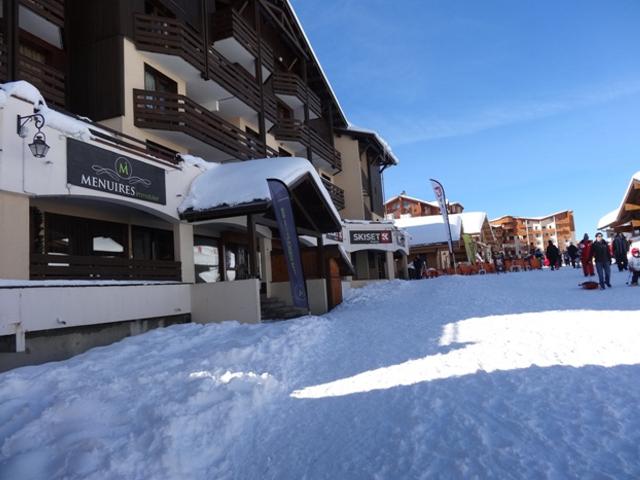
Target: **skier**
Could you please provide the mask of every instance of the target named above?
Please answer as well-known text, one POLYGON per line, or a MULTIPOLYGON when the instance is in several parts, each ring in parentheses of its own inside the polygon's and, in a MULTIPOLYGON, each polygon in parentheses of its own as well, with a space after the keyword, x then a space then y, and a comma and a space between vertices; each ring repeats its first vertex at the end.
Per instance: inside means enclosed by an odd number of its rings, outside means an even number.
POLYGON ((553 244, 552 240, 548 240, 548 246, 546 250, 546 254, 551 270, 559 269, 560 256, 560 252, 558 248, 553 244))
POLYGON ((628 270, 628 265, 627 254, 629 246, 627 241, 625 237, 622 233, 618 232, 615 237, 613 241, 613 249, 615 258, 619 271, 628 270))
POLYGON ((631 250, 632 257, 629 261, 629 268, 632 272, 632 276, 630 284, 632 286, 638 286, 638 278, 640 275, 640 250, 634 247, 631 250))
POLYGON ((585 232, 583 239, 580 243, 581 255, 580 255, 583 271, 585 277, 590 276, 594 276, 594 270, 591 258, 592 243, 587 234, 585 232))
POLYGON ((598 275, 600 287, 603 291, 605 289, 605 285, 611 289, 610 278, 610 269, 611 257, 608 244, 603 238, 602 233, 598 232, 596 235, 596 240, 591 247, 591 257, 588 262, 591 263, 591 258, 595 259, 596 264, 596 268, 598 275))
POLYGON ((567 251, 569 255, 571 265, 573 268, 577 268, 576 261, 577 256, 578 258, 578 248, 571 242, 569 246, 567 247, 567 251))

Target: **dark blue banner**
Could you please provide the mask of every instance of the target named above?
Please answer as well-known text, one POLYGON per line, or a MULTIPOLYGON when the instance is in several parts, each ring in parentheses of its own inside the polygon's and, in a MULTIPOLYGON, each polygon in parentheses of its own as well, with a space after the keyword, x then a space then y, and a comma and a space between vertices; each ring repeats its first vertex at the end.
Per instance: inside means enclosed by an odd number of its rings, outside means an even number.
POLYGON ((281 180, 267 179, 272 201, 272 205, 278 225, 284 256, 287 266, 293 303, 297 307, 309 309, 305 280, 302 265, 298 240, 288 187, 281 180))

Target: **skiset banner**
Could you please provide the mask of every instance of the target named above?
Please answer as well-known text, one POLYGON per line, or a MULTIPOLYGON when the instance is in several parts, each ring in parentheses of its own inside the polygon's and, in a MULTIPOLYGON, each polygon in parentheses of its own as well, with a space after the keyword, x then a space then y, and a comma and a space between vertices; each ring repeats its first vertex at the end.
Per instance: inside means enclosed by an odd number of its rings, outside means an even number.
POLYGON ((302 265, 298 239, 291 203, 289 191, 286 185, 279 180, 269 179, 267 181, 272 201, 272 206, 276 219, 288 272, 293 304, 297 307, 309 309, 305 280, 302 265))

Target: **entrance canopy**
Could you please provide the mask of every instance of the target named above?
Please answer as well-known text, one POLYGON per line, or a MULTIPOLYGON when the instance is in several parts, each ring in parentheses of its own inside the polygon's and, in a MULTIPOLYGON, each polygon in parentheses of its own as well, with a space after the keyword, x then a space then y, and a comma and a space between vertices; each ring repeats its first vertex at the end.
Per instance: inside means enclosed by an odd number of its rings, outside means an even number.
POLYGON ((610 212, 600 219, 598 225, 598 229, 612 228, 617 231, 622 231, 626 230, 631 231, 640 227, 640 172, 636 172, 632 177, 623 197, 620 205, 617 209, 610 212), (630 227, 627 229, 623 228, 626 226, 630 227))
POLYGON ((267 182, 268 178, 282 181, 289 189, 297 228, 319 233, 337 232, 341 229, 340 217, 320 178, 310 162, 306 159, 293 157, 279 157, 227 163, 210 163, 191 156, 183 156, 183 160, 188 164, 199 166, 203 171, 192 183, 188 193, 178 210, 181 218, 191 222, 197 222, 243 215, 264 214, 267 218, 272 219, 271 198, 267 182))

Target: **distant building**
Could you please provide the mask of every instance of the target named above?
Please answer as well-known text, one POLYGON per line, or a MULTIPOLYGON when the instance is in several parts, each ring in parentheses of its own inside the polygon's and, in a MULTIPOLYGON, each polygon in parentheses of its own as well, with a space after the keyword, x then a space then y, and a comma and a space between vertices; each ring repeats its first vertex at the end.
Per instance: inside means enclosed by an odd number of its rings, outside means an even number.
MULTIPOLYGON (((385 202, 385 216, 389 219, 396 219, 408 216, 415 217, 435 215, 440 215, 440 208, 437 201, 428 201, 408 196, 404 192, 399 195, 393 197, 385 202)), ((448 207, 448 212, 453 214, 457 213, 461 213, 464 209, 463 205, 458 202, 449 202, 448 207)))
POLYGON ((503 248, 505 252, 520 256, 528 254, 531 246, 544 250, 550 239, 562 251, 566 249, 570 243, 576 241, 573 210, 567 210, 540 217, 527 217, 505 216, 489 221, 494 230, 494 235, 503 248))

